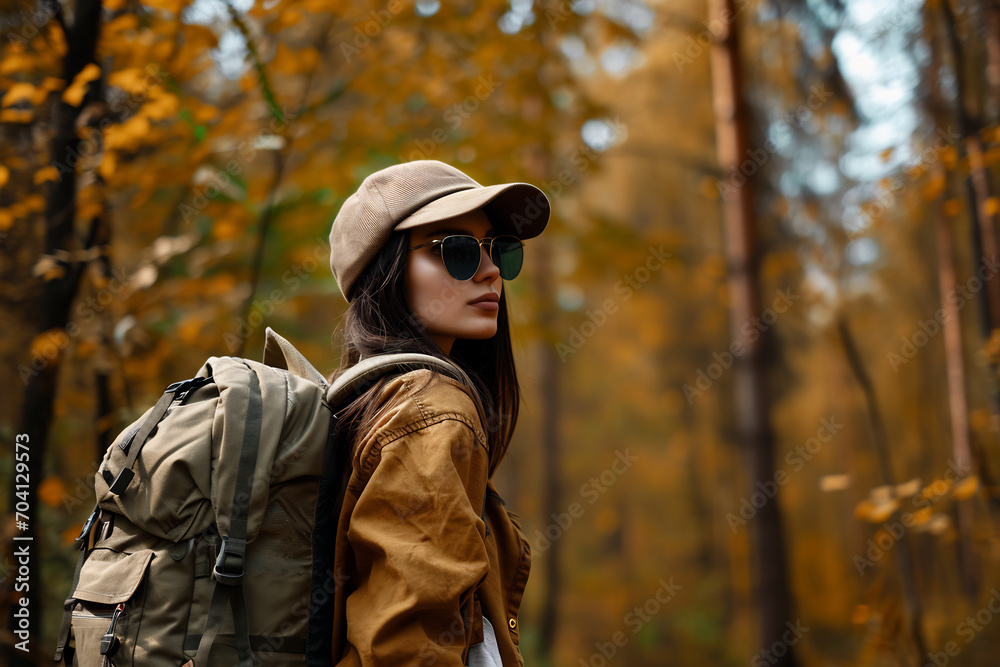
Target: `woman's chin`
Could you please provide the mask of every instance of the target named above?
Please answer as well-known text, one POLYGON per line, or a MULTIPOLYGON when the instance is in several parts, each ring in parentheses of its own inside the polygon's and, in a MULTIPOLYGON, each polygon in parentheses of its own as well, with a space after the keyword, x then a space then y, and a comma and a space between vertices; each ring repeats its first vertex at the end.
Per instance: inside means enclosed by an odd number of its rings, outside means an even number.
POLYGON ((491 327, 479 327, 472 329, 470 329, 456 335, 455 337, 470 340, 484 340, 489 339, 495 336, 497 332, 497 328, 495 325, 491 327))

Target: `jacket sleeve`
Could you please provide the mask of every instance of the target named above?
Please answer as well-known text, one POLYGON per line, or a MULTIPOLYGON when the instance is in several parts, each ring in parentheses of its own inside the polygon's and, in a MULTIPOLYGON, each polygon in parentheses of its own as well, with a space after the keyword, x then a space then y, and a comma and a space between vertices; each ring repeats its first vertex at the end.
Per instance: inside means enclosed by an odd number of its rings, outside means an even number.
POLYGON ((360 586, 346 598, 347 639, 359 652, 364 667, 391 665, 462 665, 467 639, 471 634, 473 595, 489 571, 484 524, 479 515, 486 484, 485 449, 465 422, 451 418, 425 419, 384 437, 378 460, 351 515, 348 536, 356 557, 360 586))

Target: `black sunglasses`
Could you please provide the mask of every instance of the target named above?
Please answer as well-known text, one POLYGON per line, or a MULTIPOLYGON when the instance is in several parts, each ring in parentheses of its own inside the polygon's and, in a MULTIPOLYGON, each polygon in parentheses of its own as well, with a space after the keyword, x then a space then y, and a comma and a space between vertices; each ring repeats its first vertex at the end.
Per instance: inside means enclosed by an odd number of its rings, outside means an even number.
POLYGON ((523 263, 523 242, 515 236, 505 235, 477 239, 470 235, 451 235, 438 240, 433 240, 408 249, 413 250, 440 243, 441 257, 449 274, 458 281, 470 280, 478 270, 481 260, 480 246, 487 243, 490 260, 498 267, 501 278, 511 280, 519 274, 523 263))

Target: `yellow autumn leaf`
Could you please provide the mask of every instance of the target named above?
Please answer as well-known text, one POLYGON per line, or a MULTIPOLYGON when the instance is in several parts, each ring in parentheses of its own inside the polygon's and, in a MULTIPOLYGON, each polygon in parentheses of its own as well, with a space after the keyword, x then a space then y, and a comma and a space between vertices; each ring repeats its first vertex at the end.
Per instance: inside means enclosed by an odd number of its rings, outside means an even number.
POLYGON ((718 179, 708 176, 699 179, 699 190, 702 196, 708 199, 718 199, 720 195, 718 187, 718 179))
POLYGON ((30 110, 20 109, 5 109, 0 112, 0 123, 30 123, 34 117, 30 110))
POLYGON ((952 496, 958 500, 965 500, 973 496, 979 488, 979 481, 977 475, 969 475, 952 486, 952 496))
POLYGON ((28 217, 29 211, 26 205, 23 201, 13 203, 9 209, 14 218, 18 219, 28 217))
POLYGON ((156 100, 145 105, 142 109, 143 114, 150 120, 156 121, 166 119, 175 116, 180 106, 178 98, 174 94, 167 93, 157 96, 156 100))
POLYGON ((956 148, 949 146, 941 150, 941 159, 946 168, 953 169, 956 167, 958 160, 958 153, 956 148))
POLYGON ((34 177, 34 184, 37 185, 50 181, 55 181, 59 179, 59 173, 57 167, 50 165, 35 172, 34 177))
POLYGON ((212 233, 213 237, 219 240, 229 240, 237 238, 241 235, 242 231, 241 227, 231 220, 223 219, 213 222, 212 233))
POLYGON ((863 604, 859 604, 855 608, 852 614, 852 623, 856 625, 861 625, 867 622, 871 616, 869 607, 863 604))
POLYGON ((866 499, 859 502, 855 509, 855 517, 872 523, 881 523, 888 519, 898 507, 898 500, 893 498, 885 500, 875 501, 866 499))
POLYGON ((117 166, 116 158, 114 152, 106 151, 103 156, 101 163, 98 167, 98 173, 106 180, 110 180, 114 174, 117 166))
POLYGON ((119 16, 107 23, 103 30, 105 38, 112 35, 126 31, 138 29, 138 17, 133 13, 127 13, 119 16))
POLYGON ((594 521, 594 529, 601 534, 607 534, 619 527, 619 517, 617 512, 613 509, 607 508, 598 513, 594 521))
POLYGON ((61 78, 48 76, 41 83, 40 87, 48 91, 57 91, 63 89, 66 84, 65 80, 61 78))
POLYGON ((278 42, 274 57, 268 65, 268 69, 269 73, 277 74, 292 75, 300 71, 296 56, 284 43, 278 42))
POLYGON ((850 486, 850 476, 846 474, 832 474, 821 477, 819 484, 820 491, 829 492, 843 490, 850 486))
POLYGON ((60 538, 63 545, 72 545, 80 534, 83 528, 83 523, 74 523, 62 532, 60 538))
POLYGON ((944 215, 948 217, 955 217, 961 212, 962 208, 960 200, 954 199, 949 199, 944 203, 943 210, 944 215))
POLYGON ((24 205, 26 211, 30 213, 35 212, 41 212, 45 210, 46 202, 44 197, 40 194, 35 193, 28 196, 22 202, 24 205))
POLYGON ((938 198, 946 190, 946 179, 944 173, 937 169, 923 190, 923 200, 929 202, 938 198))
POLYGON ((0 208, 0 232, 5 232, 13 226, 14 221, 14 217, 9 210, 0 208))
POLYGON ((899 502, 895 499, 891 499, 886 501, 875 503, 867 519, 874 523, 880 523, 889 519, 899 506, 899 502))
POLYGON ((84 359, 93 355, 97 350, 97 344, 92 340, 86 339, 81 341, 77 344, 75 352, 78 359, 84 359))
POLYGON ((999 210, 1000 212, 1000 201, 995 197, 989 197, 984 203, 984 210, 986 214, 991 216, 996 215, 999 210))
POLYGON ((68 339, 65 332, 62 328, 56 327, 40 333, 33 338, 30 347, 30 354, 35 359, 43 359, 58 363, 58 361, 61 357, 68 339))
POLYGON ((920 495, 924 498, 927 499, 940 497, 949 491, 951 484, 945 480, 941 479, 935 479, 922 490, 920 495))
POLYGON ((948 530, 951 525, 951 520, 948 515, 941 513, 937 513, 932 516, 924 526, 925 530, 935 535, 940 535, 948 530))
POLYGON ((65 90, 61 99, 67 104, 74 107, 80 106, 81 103, 86 91, 85 85, 78 85, 74 83, 65 90))
POLYGON ((11 86, 3 97, 0 107, 5 108, 9 107, 23 100, 33 100, 36 94, 36 89, 32 84, 23 83, 16 83, 11 86))
POLYGON ((37 497, 41 502, 50 507, 57 507, 63 503, 66 490, 64 482, 58 477, 50 476, 41 481, 37 489, 37 497))
POLYGON ((169 12, 175 16, 179 15, 184 5, 186 0, 144 0, 144 4, 150 7, 157 8, 169 12))
POLYGON ((34 58, 29 55, 21 53, 7 54, 0 62, 0 75, 8 76, 19 71, 28 71, 34 66, 34 58))
POLYGON ((854 513, 855 518, 863 520, 870 514, 874 504, 871 500, 863 499, 855 506, 854 513))
POLYGON ((61 278, 65 273, 65 267, 57 262, 53 256, 49 255, 42 255, 32 268, 33 275, 40 277, 46 281, 61 278))
POLYGON ((305 0, 301 3, 301 7, 305 10, 313 14, 330 13, 332 8, 329 5, 328 0, 305 0))
POLYGON ((66 89, 63 94, 63 101, 72 106, 79 106, 86 92, 88 84, 100 76, 101 70, 99 66, 94 63, 88 63, 74 78, 71 84, 66 89))
POLYGON ((132 67, 113 72, 108 78, 108 83, 129 93, 134 93, 144 88, 147 80, 145 71, 142 68, 132 67))
POLYGON ((220 115, 220 111, 217 107, 210 105, 201 105, 193 114, 193 118, 196 123, 203 124, 208 124, 214 122, 220 115))
POLYGON ((895 495, 900 498, 912 496, 918 493, 921 487, 919 478, 914 478, 902 484, 895 485, 895 495))
POLYGON ((199 318, 189 316, 182 321, 177 328, 177 336, 183 342, 190 345, 197 343, 200 336, 203 325, 203 321, 199 318))
POLYGON ((0 187, 2 187, 8 182, 9 176, 9 170, 6 166, 0 165, 0 187))

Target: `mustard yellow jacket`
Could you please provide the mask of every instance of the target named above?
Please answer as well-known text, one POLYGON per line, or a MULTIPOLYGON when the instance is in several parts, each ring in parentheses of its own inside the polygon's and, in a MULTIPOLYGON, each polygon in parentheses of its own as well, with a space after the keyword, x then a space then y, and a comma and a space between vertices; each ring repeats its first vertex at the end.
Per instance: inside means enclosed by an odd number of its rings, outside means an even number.
POLYGON ((376 422, 357 450, 340 517, 334 570, 344 583, 336 588, 332 659, 338 667, 433 665, 448 667, 466 664, 469 646, 483 640, 482 613, 494 626, 504 667, 524 666, 519 649, 518 611, 530 569, 530 546, 521 532, 517 516, 507 511, 488 474, 487 442, 472 399, 458 382, 437 373, 422 392, 414 391, 426 382, 432 371, 423 368, 399 376, 387 383, 381 398, 396 404, 382 409, 376 422))

